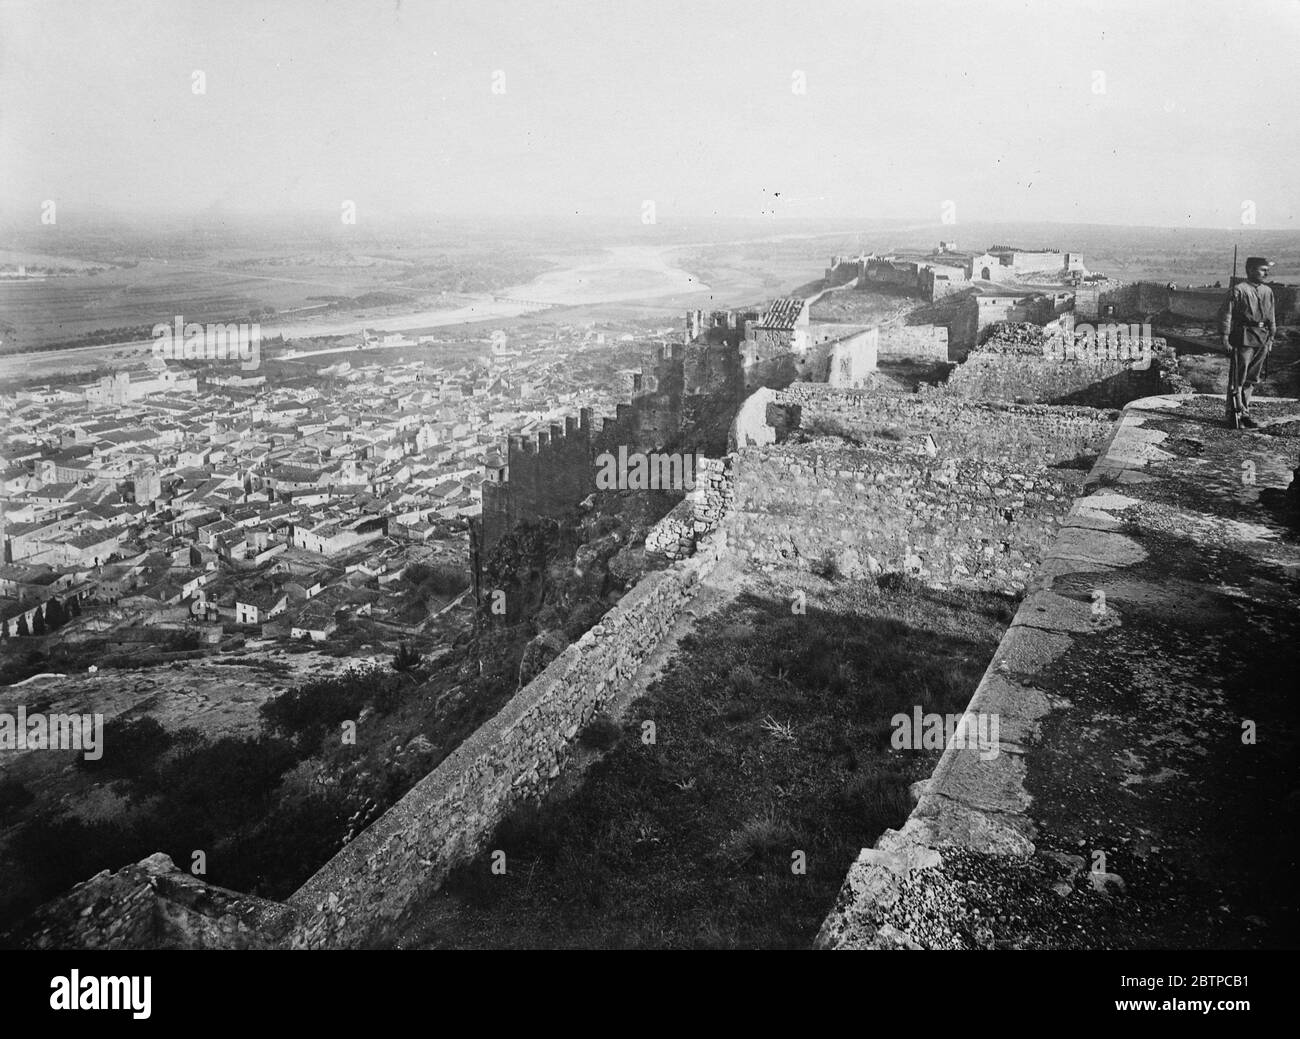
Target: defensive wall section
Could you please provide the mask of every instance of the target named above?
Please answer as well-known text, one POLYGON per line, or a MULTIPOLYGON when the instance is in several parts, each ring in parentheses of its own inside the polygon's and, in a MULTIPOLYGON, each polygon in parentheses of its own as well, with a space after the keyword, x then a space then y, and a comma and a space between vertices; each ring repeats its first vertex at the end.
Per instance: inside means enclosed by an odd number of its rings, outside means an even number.
POLYGON ((695 486, 687 497, 662 518, 647 534, 645 544, 646 559, 661 559, 670 563, 692 555, 698 542, 715 530, 730 508, 733 498, 731 458, 715 459, 698 456, 699 460, 695 486))
MULTIPOLYGON (((605 451, 616 451, 621 444, 635 450, 653 450, 669 442, 682 426, 684 346, 676 344, 662 349, 654 367, 655 391, 637 394, 630 402, 618 405, 616 416, 595 420, 590 408, 531 435, 512 435, 507 440, 503 468, 487 472, 482 487, 482 549, 487 553, 519 522, 544 517, 558 519, 596 490, 596 456, 605 451)), ((644 384, 640 376, 633 386, 644 384)))
POLYGON ((1050 335, 1035 326, 1010 326, 1000 329, 989 341, 973 349, 942 385, 927 392, 940 396, 972 400, 1085 405, 1118 408, 1134 400, 1164 392, 1181 392, 1186 388, 1178 371, 1177 357, 1164 339, 1130 335, 1128 326, 1101 327, 1094 333, 1050 335))
MULTIPOLYGON (((1151 282, 1124 283, 1109 281, 1096 284, 1083 283, 1075 288, 1075 312, 1083 320, 1103 320, 1110 316, 1117 318, 1144 317, 1167 312, 1174 316, 1203 321, 1215 319, 1228 294, 1227 287, 1197 287, 1171 288, 1166 284, 1151 282)), ((1279 323, 1300 321, 1300 286, 1285 284, 1272 284, 1279 323)))
POLYGON ((1264 398, 1259 412, 1279 433, 1246 437, 1222 428, 1219 398, 1184 393, 1130 402, 1053 540, 930 779, 916 787, 916 804, 901 830, 888 830, 853 863, 815 942, 823 949, 1113 948, 1134 945, 1168 948, 1188 942, 1207 948, 1282 947, 1286 934, 1264 921, 1290 898, 1292 845, 1280 838, 1279 819, 1287 818, 1295 737, 1288 713, 1297 575, 1295 437, 1300 401, 1264 398), (979 719, 998 719, 995 753, 965 737, 979 719), (1242 720, 1272 734, 1272 759, 1257 752, 1242 720))
POLYGON ((1083 481, 1083 468, 1098 451, 1112 427, 1112 416, 1094 409, 929 401, 918 396, 881 396, 847 393, 805 383, 776 394, 774 404, 799 407, 802 429, 851 438, 854 444, 775 444, 742 448, 733 459, 733 507, 722 523, 731 552, 755 570, 786 568, 816 569, 830 559, 845 577, 902 572, 934 586, 970 587, 1015 593, 1023 590, 1034 565, 1054 537, 1083 481))

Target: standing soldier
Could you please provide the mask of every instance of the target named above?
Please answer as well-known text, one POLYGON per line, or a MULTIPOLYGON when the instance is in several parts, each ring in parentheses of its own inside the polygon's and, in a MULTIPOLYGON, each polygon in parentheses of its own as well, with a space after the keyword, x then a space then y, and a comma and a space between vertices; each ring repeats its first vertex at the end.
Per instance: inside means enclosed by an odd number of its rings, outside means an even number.
POLYGON ((1276 332, 1275 304, 1272 290, 1266 283, 1271 267, 1270 261, 1261 257, 1249 257, 1246 261, 1246 280, 1235 284, 1219 313, 1219 324, 1223 347, 1229 356, 1229 374, 1226 416, 1229 425, 1235 428, 1257 429, 1258 423, 1248 414, 1252 388, 1259 378, 1276 332))

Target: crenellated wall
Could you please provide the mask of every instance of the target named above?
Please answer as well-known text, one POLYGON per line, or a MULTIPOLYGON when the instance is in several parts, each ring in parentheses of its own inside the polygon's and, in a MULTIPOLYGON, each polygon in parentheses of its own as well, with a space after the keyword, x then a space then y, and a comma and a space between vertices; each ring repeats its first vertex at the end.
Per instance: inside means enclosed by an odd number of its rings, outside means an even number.
POLYGON ((490 469, 482 485, 481 549, 486 555, 517 523, 542 517, 559 518, 596 490, 596 455, 625 445, 633 450, 654 450, 669 442, 683 424, 683 369, 685 350, 681 344, 662 347, 654 366, 655 392, 642 393, 618 407, 615 418, 594 419, 590 409, 528 436, 509 436, 504 453, 504 476, 494 479, 490 469))

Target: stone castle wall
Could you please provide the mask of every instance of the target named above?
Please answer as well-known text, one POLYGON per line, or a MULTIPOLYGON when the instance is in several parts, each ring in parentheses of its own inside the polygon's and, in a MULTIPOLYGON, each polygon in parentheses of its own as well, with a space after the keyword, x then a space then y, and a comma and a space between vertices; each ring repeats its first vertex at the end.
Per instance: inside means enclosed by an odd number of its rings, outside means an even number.
POLYGON ((579 416, 528 436, 510 436, 506 445, 507 479, 502 482, 483 481, 482 487, 482 551, 489 552, 517 523, 542 517, 558 519, 596 490, 596 456, 625 444, 632 450, 654 450, 669 442, 682 426, 683 346, 674 345, 661 351, 654 367, 655 392, 642 393, 618 407, 616 417, 594 420, 590 409, 582 409, 579 416))
POLYGON ((785 402, 800 404, 804 430, 850 436, 856 444, 778 445, 744 448, 734 459, 734 506, 722 525, 731 551, 756 568, 819 568, 829 556, 844 574, 903 572, 931 584, 1019 593, 1067 513, 1084 477, 1083 468, 1052 468, 1095 456, 1112 427, 1109 415, 1091 410, 927 402, 922 398, 842 394, 800 384, 783 395, 785 402))
MULTIPOLYGON (((1190 287, 1171 289, 1165 284, 1155 282, 1121 283, 1112 281, 1078 286, 1075 291, 1075 309, 1079 317, 1086 320, 1104 320, 1106 306, 1113 306, 1115 318, 1143 317, 1164 312, 1194 320, 1213 320, 1227 297, 1227 278, 1223 287, 1190 287)), ((1300 311, 1300 286, 1274 283, 1273 288, 1279 322, 1294 322, 1300 311)))
POLYGON ((11 937, 15 945, 31 949, 73 949, 118 950, 155 948, 216 949, 269 949, 283 946, 300 922, 298 914, 289 906, 207 884, 201 879, 178 869, 167 855, 160 853, 111 873, 106 870, 75 886, 70 892, 38 909, 11 937))
POLYGON ((297 947, 364 947, 385 944, 417 904, 434 893, 450 869, 480 851, 498 824, 519 804, 542 796, 567 762, 574 739, 635 672, 685 610, 701 578, 712 570, 726 543, 719 532, 699 543, 695 555, 667 570, 647 573, 603 620, 570 646, 503 708, 288 899, 304 920, 291 941, 297 947))
POLYGON ((899 360, 908 359, 945 362, 949 361, 949 329, 941 324, 910 325, 888 325, 880 328, 879 359, 884 360, 899 360))
POLYGON ((645 542, 646 557, 656 557, 672 562, 692 555, 698 542, 716 529, 731 506, 733 495, 732 465, 730 459, 710 459, 705 457, 700 460, 695 487, 690 494, 659 521, 647 534, 645 542))
POLYGON ((1163 338, 1132 339, 1099 331, 1091 338, 1044 334, 1042 329, 1011 325, 998 330, 986 343, 971 351, 943 385, 926 392, 931 395, 969 400, 1090 405, 1105 408, 1120 408, 1140 398, 1177 389, 1177 359, 1163 338))

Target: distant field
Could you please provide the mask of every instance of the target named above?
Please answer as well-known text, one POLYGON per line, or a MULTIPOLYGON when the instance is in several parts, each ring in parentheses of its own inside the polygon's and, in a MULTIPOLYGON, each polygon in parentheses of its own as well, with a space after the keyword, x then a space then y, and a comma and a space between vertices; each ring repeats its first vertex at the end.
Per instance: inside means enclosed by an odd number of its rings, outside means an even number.
MULTIPOLYGON (((196 322, 249 320, 251 315, 316 313, 332 305, 350 307, 374 302, 389 308, 405 299, 413 310, 456 305, 455 294, 487 291, 531 279, 551 265, 538 257, 477 251, 453 255, 420 248, 401 258, 348 251, 310 255, 240 255, 220 250, 196 258, 131 260, 85 274, 22 280, 0 280, 0 353, 36 350, 55 344, 89 343, 92 336, 127 341, 158 322, 170 322, 177 315, 196 322)), ((66 262, 43 254, 10 252, 7 263, 66 262)), ((75 257, 67 257, 68 267, 80 263, 75 257)))
MULTIPOLYGON (((572 322, 661 314, 675 325, 684 309, 758 306, 775 296, 798 293, 817 281, 833 255, 925 248, 955 231, 941 225, 848 221, 816 225, 792 221, 750 221, 641 229, 645 233, 562 224, 501 222, 397 226, 364 237, 280 227, 191 227, 153 233, 133 227, 72 239, 62 229, 57 250, 34 236, 0 252, 0 268, 43 267, 86 272, 28 280, 0 279, 0 379, 49 375, 122 362, 143 352, 62 350, 97 343, 123 343, 147 337, 150 327, 180 315, 192 322, 262 320, 264 336, 284 327, 297 335, 332 334, 342 325, 398 323, 397 317, 428 314, 433 326, 439 313, 454 310, 473 320, 465 301, 504 292, 564 305, 552 315, 572 322), (61 358, 30 355, 17 364, 3 355, 60 346, 61 358)), ((1300 236, 1281 232, 1202 231, 1074 225, 962 224, 958 246, 970 250, 1000 243, 1079 250, 1089 268, 1128 280, 1150 279, 1196 285, 1227 279, 1234 243, 1242 254, 1266 253, 1276 262, 1275 281, 1300 283, 1300 236)), ((514 322, 508 304, 485 307, 481 318, 507 327, 514 322)))

